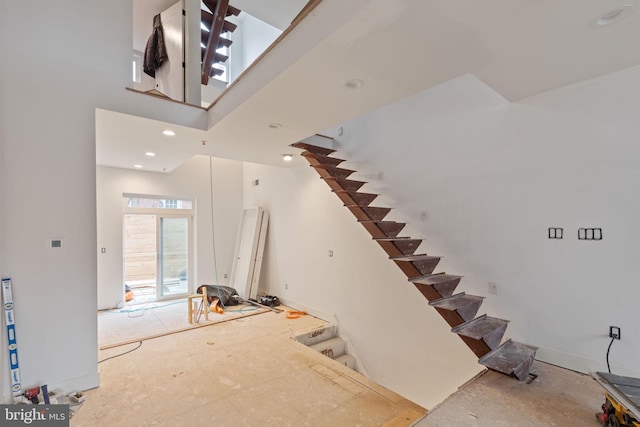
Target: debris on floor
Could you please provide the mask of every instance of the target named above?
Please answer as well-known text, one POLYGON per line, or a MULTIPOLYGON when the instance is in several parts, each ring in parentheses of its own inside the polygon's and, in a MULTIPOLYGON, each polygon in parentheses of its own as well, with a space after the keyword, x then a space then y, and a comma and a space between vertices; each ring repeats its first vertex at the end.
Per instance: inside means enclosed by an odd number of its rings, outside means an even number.
POLYGON ((286 318, 289 319, 295 319, 305 315, 307 315, 308 314, 304 311, 294 310, 288 310, 286 313, 286 318))
POLYGON ((63 390, 58 388, 48 392, 47 386, 44 385, 39 387, 33 387, 26 390, 19 396, 15 397, 15 403, 30 404, 38 405, 39 404, 51 405, 62 404, 69 405, 70 417, 72 417, 80 408, 85 400, 85 398, 82 392, 76 391, 65 394, 63 390))
POLYGON ((134 298, 134 294, 129 285, 125 285, 125 300, 126 302, 130 302, 134 298))

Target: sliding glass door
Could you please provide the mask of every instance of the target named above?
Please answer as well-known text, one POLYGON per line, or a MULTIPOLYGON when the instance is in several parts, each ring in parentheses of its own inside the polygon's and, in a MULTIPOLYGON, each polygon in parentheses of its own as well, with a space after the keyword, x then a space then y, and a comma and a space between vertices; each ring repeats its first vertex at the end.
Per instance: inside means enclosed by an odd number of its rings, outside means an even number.
POLYGON ((190 282, 194 279, 193 270, 193 253, 192 232, 193 216, 195 211, 191 200, 147 195, 124 194, 124 203, 123 239, 124 247, 124 278, 126 294, 126 301, 134 304, 186 296, 190 293, 190 282))
POLYGON ((184 216, 180 217, 170 217, 158 216, 158 275, 157 299, 162 299, 186 295, 189 291, 188 285, 189 271, 189 261, 190 257, 189 250, 189 246, 190 224, 189 217, 184 216))

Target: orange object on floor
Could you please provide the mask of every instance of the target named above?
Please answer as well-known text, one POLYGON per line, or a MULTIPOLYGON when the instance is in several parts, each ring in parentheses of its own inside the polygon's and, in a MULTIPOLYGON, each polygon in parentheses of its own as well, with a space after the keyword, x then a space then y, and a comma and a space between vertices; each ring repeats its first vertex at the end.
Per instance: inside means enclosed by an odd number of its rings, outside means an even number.
POLYGON ((286 312, 286 318, 291 319, 299 318, 299 317, 303 315, 307 315, 306 311, 290 310, 286 312))
POLYGON ((134 297, 134 293, 131 291, 126 291, 125 294, 125 301, 127 302, 131 301, 134 297))
POLYGON ((212 302, 210 304, 210 311, 215 312, 219 314, 223 314, 224 313, 224 309, 220 306, 220 300, 218 297, 214 297, 212 300, 212 302))

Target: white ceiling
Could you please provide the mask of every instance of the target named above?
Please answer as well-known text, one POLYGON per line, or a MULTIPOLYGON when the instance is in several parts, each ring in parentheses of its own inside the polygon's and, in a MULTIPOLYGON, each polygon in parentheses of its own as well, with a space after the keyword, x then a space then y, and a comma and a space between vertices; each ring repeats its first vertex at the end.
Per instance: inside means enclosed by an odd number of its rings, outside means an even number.
MULTIPOLYGON (((109 112, 99 112, 97 126, 98 164, 129 168, 145 150, 154 149, 159 164, 144 170, 169 171, 195 153, 270 164, 280 164, 280 155, 288 149, 288 144, 415 93, 463 76, 472 76, 478 85, 487 85, 499 96, 513 102, 550 90, 640 64, 640 10, 611 26, 594 29, 588 23, 623 4, 637 5, 639 0, 628 2, 613 0, 456 0, 352 0, 348 3, 338 0, 324 0, 313 13, 288 36, 291 45, 284 42, 270 53, 284 67, 276 73, 267 58, 263 67, 256 67, 209 112, 209 131, 181 129, 169 145, 159 134, 166 124, 109 112), (358 90, 344 88, 345 80, 361 79, 365 84, 358 90), (274 122, 282 124, 280 129, 269 129, 268 124, 274 122), (265 79, 271 70, 275 77, 265 79), (313 45, 302 47, 312 39, 313 45)), ((452 91, 451 96, 461 97, 459 91, 452 91)))

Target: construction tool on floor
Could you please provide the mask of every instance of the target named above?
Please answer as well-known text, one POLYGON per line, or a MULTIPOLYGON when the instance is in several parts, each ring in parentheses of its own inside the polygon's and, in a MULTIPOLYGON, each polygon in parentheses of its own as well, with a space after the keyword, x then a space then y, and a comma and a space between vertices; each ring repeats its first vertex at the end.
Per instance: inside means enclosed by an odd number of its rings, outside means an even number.
POLYGON ((12 293, 12 283, 10 278, 2 278, 2 290, 5 318, 5 323, 7 330, 7 334, 9 358, 11 385, 12 393, 15 401, 22 394, 22 388, 18 358, 17 343, 15 331, 14 307, 12 293))
POLYGON ((631 377, 620 376, 608 373, 598 372, 592 372, 591 376, 606 389, 605 402, 602 406, 602 412, 596 413, 596 418, 604 427, 640 427, 640 379, 631 377))
POLYGON ((279 306, 280 304, 279 298, 275 296, 269 295, 265 295, 260 297, 260 303, 267 306, 272 307, 279 306))
POLYGON ((256 301, 248 299, 243 298, 238 295, 234 295, 232 298, 238 302, 241 302, 268 309, 276 313, 281 313, 283 310, 265 305, 261 304, 256 301))

